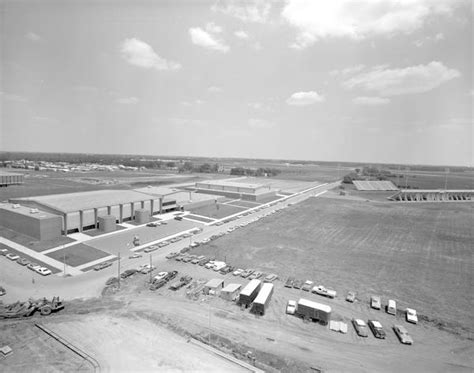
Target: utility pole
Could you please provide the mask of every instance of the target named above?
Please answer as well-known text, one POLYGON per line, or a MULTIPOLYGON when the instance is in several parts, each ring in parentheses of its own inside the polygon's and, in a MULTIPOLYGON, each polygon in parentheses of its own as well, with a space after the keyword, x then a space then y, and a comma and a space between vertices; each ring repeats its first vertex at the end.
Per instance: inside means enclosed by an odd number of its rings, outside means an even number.
POLYGON ((448 176, 449 170, 450 172, 449 168, 446 168, 445 171, 445 184, 444 188, 445 192, 447 190, 448 176))
POLYGON ((64 278, 66 275, 66 255, 67 254, 63 253, 63 267, 64 265, 63 273, 64 278))
POLYGON ((121 256, 119 251, 118 256, 118 287, 120 290, 120 266, 121 256))
POLYGON ((149 271, 150 275, 150 285, 152 282, 152 253, 150 253, 150 273, 149 271))

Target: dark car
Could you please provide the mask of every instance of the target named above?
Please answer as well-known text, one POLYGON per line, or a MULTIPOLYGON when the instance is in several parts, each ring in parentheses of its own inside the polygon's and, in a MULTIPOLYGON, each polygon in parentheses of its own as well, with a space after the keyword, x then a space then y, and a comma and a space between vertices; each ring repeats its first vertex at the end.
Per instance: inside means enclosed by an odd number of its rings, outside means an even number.
POLYGON ((162 279, 168 282, 169 281, 170 281, 176 277, 178 273, 177 271, 172 271, 170 272, 162 279))
POLYGON ((98 271, 106 268, 112 266, 112 262, 104 262, 99 264, 94 267, 94 270, 98 271))
POLYGON ((383 339, 385 339, 386 335, 385 331, 384 331, 382 326, 380 322, 375 320, 369 320, 368 323, 369 327, 376 338, 383 339))
POLYGON ((293 282, 294 284, 295 278, 293 277, 289 277, 285 283, 285 285, 284 286, 288 288, 292 288, 293 286, 293 282))
POLYGON ((31 262, 27 259, 25 258, 21 258, 17 260, 17 263, 23 266, 25 266, 29 264, 31 262))
POLYGON ((180 216, 176 216, 175 218, 174 216, 174 219, 180 221, 184 219, 180 216))
POLYGON ((129 269, 121 273, 120 277, 123 279, 124 279, 133 275, 139 271, 136 269, 129 269))
POLYGON ((151 284, 149 289, 153 291, 154 291, 160 288, 166 284, 168 282, 164 279, 159 279, 161 280, 155 281, 151 284))
POLYGON ((116 277, 112 277, 110 278, 106 281, 106 285, 109 286, 111 285, 119 282, 119 279, 116 277))
POLYGON ((361 337, 368 337, 368 332, 366 323, 363 320, 359 319, 352 319, 352 323, 355 329, 357 334, 361 337))
POLYGON ((394 331, 397 336, 402 344, 412 345, 413 344, 413 340, 412 338, 408 333, 408 332, 404 326, 400 325, 394 325, 393 328, 394 331))
POLYGON ((293 284, 293 288, 297 289, 301 289, 302 285, 303 285, 303 281, 299 280, 295 280, 293 284))

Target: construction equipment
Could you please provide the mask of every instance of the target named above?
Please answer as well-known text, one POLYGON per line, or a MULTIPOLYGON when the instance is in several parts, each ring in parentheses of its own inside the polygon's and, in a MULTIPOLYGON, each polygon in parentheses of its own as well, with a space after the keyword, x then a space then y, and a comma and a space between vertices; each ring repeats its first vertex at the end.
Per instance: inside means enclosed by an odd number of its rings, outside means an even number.
POLYGON ((36 301, 31 299, 25 302, 18 301, 12 304, 6 305, 0 304, 0 319, 5 318, 15 318, 28 317, 33 315, 37 311, 39 311, 41 315, 45 316, 63 309, 65 305, 60 301, 59 297, 54 297, 51 301, 45 298, 36 301))

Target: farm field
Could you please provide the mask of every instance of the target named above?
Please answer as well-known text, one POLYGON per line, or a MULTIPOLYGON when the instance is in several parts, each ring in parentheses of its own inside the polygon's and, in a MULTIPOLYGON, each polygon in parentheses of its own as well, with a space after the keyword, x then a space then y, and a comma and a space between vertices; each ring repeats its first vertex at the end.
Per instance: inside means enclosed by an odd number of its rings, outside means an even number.
POLYGON ((196 249, 196 254, 220 255, 236 266, 246 268, 257 268, 279 274, 283 279, 291 275, 303 280, 309 279, 333 289, 343 296, 349 290, 355 290, 362 299, 368 299, 373 294, 381 295, 384 300, 391 298, 398 300, 400 307, 411 306, 429 318, 463 334, 472 332, 472 287, 474 268, 472 257, 473 227, 474 204, 435 204, 399 205, 392 203, 338 200, 329 198, 311 199, 304 203, 292 206, 287 209, 196 249))

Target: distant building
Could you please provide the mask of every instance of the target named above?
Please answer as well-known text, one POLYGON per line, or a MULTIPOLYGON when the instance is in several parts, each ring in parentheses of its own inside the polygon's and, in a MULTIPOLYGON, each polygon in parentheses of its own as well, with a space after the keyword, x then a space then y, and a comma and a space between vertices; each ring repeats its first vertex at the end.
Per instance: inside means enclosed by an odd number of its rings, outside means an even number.
POLYGON ((236 181, 228 180, 211 180, 200 182, 196 182, 195 185, 196 191, 200 193, 207 193, 225 196, 231 198, 235 198, 253 201, 257 201, 276 195, 276 190, 272 189, 269 185, 244 183, 244 181, 240 182, 243 179, 236 179, 236 181))
POLYGON ((7 172, 0 171, 0 187, 5 187, 11 185, 19 185, 24 183, 24 175, 22 174, 7 172))

